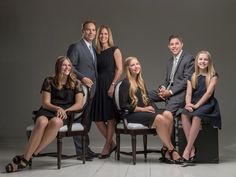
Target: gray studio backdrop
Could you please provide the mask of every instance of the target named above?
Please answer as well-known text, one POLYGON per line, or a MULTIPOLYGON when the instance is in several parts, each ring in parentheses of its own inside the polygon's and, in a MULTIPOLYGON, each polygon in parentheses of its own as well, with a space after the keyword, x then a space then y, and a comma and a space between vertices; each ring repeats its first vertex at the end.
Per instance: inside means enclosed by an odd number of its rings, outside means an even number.
MULTIPOLYGON (((143 68, 144 78, 149 89, 153 89, 163 82, 165 70, 165 62, 170 56, 167 46, 167 40, 169 35, 173 33, 178 33, 184 37, 184 49, 195 55, 200 50, 204 49, 210 51, 214 59, 215 67, 220 76, 219 82, 216 89, 216 96, 219 101, 222 113, 223 123, 223 128, 220 134, 220 141, 221 147, 227 147, 235 144, 235 128, 236 124, 235 113, 235 66, 236 62, 235 58, 236 26, 235 19, 236 15, 235 11, 236 1, 232 0, 196 0, 101 0, 93 1, 71 0, 43 0, 39 1, 33 0, 1 0, 0 5, 0 51, 1 55, 0 60, 1 72, 0 77, 1 83, 0 136, 1 140, 8 138, 25 137, 25 127, 32 122, 31 117, 32 110, 39 108, 41 101, 40 89, 43 81, 46 76, 53 74, 56 57, 60 55, 65 55, 68 45, 76 40, 80 39, 81 33, 80 32, 81 24, 84 20, 93 19, 100 25, 104 23, 110 26, 112 30, 115 43, 121 49, 124 59, 129 56, 137 56, 141 61, 143 68)), ((98 139, 102 142, 102 138, 94 125, 90 133, 91 141, 98 139)))

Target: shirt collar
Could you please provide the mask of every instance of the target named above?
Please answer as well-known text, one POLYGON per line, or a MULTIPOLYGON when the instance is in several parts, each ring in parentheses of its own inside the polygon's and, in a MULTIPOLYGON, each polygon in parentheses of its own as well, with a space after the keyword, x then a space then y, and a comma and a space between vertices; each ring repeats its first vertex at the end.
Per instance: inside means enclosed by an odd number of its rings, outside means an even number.
POLYGON ((173 58, 176 58, 178 61, 183 51, 182 49, 177 56, 173 58))
POLYGON ((90 43, 83 38, 84 41, 87 47, 89 48, 89 46, 92 46, 92 43, 90 43))

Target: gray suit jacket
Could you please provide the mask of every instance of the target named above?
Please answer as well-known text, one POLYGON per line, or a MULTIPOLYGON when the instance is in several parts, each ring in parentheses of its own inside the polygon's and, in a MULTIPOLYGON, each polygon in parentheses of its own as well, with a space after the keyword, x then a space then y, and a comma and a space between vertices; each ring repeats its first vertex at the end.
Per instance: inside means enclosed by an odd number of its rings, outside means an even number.
MULTIPOLYGON (((178 109, 179 111, 179 108, 183 108, 185 103, 185 99, 187 84, 187 79, 193 74, 194 70, 194 57, 190 54, 184 51, 183 51, 180 57, 174 77, 173 82, 174 83, 170 86, 170 90, 174 93, 173 94, 167 101, 166 99, 166 107, 165 109, 175 114, 178 109)), ((164 86, 166 87, 169 85, 171 72, 173 63, 173 57, 171 57, 167 62, 167 64, 165 80, 164 86)), ((157 91, 151 91, 149 94, 150 98, 154 101, 160 101, 157 91)))
POLYGON ((77 42, 70 45, 67 52, 67 55, 70 59, 73 65, 75 73, 76 73, 79 80, 80 80, 84 77, 87 77, 91 79, 94 83, 92 86, 91 91, 91 97, 92 99, 95 94, 96 87, 97 71, 97 62, 96 53, 94 49, 95 58, 95 62, 86 44, 82 38, 81 40, 77 42))

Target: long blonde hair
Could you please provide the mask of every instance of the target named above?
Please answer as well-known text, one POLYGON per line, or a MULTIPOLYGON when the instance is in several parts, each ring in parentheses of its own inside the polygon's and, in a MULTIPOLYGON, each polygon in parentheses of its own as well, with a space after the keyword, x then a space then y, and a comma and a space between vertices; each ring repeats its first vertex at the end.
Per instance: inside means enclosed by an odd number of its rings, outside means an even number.
POLYGON ((195 89, 198 83, 197 84, 198 80, 199 79, 197 79, 200 73, 200 71, 198 65, 198 61, 200 54, 206 54, 208 59, 208 65, 207 69, 206 78, 205 83, 206 81, 206 87, 208 87, 210 83, 211 78, 216 74, 215 70, 213 66, 213 63, 211 55, 208 51, 201 50, 203 51, 198 52, 195 60, 195 72, 193 74, 191 79, 192 87, 195 89))
POLYGON ((103 24, 104 25, 102 25, 98 28, 95 40, 96 49, 97 53, 98 53, 100 54, 102 50, 102 46, 100 42, 99 37, 101 33, 102 30, 105 29, 108 31, 108 45, 109 47, 113 47, 114 45, 112 34, 111 30, 108 26, 103 24))
MULTIPOLYGON (((57 89, 61 89, 63 87, 62 80, 63 75, 61 73, 61 68, 64 61, 67 60, 71 65, 72 66, 72 64, 69 58, 65 56, 59 56, 57 59, 55 66, 55 74, 54 79, 55 77, 55 85, 57 89)), ((74 89, 78 83, 75 73, 73 72, 73 68, 72 68, 70 74, 69 74, 66 82, 66 86, 67 88, 74 89)))
POLYGON ((137 58, 135 57, 129 57, 127 58, 126 58, 124 63, 125 73, 126 77, 129 82, 130 86, 129 93, 129 95, 131 99, 131 103, 134 107, 137 106, 138 100, 138 99, 135 94, 136 93, 138 88, 140 88, 143 102, 145 106, 147 106, 149 102, 148 96, 147 95, 145 86, 144 81, 142 77, 141 70, 140 72, 137 76, 135 81, 133 80, 129 69, 130 63, 131 61, 135 59, 136 60, 139 62, 137 58))

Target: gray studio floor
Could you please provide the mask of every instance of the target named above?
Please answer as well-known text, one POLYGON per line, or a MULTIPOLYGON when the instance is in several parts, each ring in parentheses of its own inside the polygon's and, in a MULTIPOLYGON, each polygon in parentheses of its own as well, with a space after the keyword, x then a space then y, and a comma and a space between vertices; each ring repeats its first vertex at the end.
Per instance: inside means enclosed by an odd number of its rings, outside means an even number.
MULTIPOLYGON (((38 157, 33 160, 33 165, 31 169, 28 168, 20 172, 12 173, 8 174, 4 172, 4 167, 15 154, 22 154, 25 143, 25 139, 18 139, 4 140, 3 138, 0 142, 0 176, 3 177, 7 176, 10 177, 41 177, 61 176, 74 177, 144 177, 170 177, 223 177, 236 177, 236 145, 232 145, 227 147, 220 147, 220 164, 197 164, 194 166, 183 167, 179 165, 172 165, 160 163, 157 159, 161 156, 158 154, 149 154, 146 164, 144 161, 143 155, 137 155, 137 165, 132 165, 131 157, 122 155, 120 161, 114 159, 115 154, 113 153, 110 158, 103 160, 96 159, 91 162, 87 162, 83 164, 79 161, 75 159, 62 160, 62 169, 58 170, 56 164, 56 158, 50 157, 38 157)), ((72 140, 68 139, 62 142, 64 143, 63 149, 65 153, 74 153, 74 148, 72 140)), ((102 149, 94 142, 92 146, 95 151, 99 152, 102 149)), ((55 149, 55 142, 46 149, 50 151, 55 149)), ((122 148, 128 149, 129 143, 124 143, 126 146, 122 148)))

